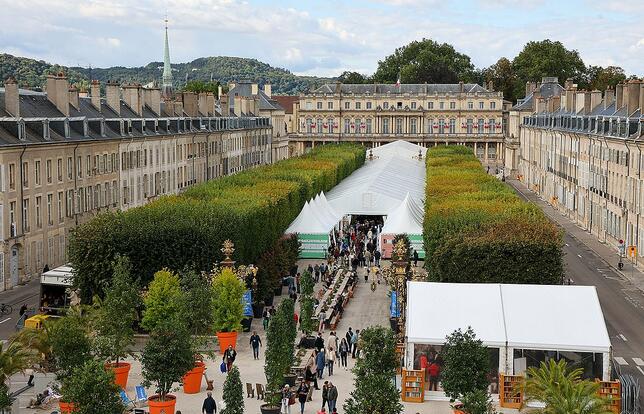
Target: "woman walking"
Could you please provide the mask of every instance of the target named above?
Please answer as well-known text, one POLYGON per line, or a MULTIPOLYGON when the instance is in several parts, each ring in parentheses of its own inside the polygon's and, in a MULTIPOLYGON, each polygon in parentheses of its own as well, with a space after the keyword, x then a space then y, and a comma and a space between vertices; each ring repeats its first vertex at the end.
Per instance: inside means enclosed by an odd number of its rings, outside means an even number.
POLYGON ((348 344, 345 338, 342 338, 342 339, 339 346, 339 350, 341 362, 341 366, 343 366, 346 371, 347 367, 347 358, 349 350, 348 344))
POLYGON ((335 359, 336 358, 334 348, 330 343, 328 347, 327 358, 327 363, 328 375, 331 376, 333 375, 333 371, 335 359))
POLYGON ((297 391, 298 400, 299 400, 301 408, 301 414, 304 414, 305 403, 306 403, 310 387, 306 381, 302 381, 297 391))
POLYGON ((291 392, 290 387, 287 383, 282 390, 281 412, 283 414, 291 414, 290 409, 290 404, 289 404, 292 393, 291 392))

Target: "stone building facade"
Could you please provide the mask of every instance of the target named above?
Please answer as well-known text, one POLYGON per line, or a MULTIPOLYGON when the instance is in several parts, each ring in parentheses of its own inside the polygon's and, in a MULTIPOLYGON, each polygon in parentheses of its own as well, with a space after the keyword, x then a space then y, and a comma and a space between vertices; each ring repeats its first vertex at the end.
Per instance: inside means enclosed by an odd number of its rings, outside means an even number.
POLYGON ((338 83, 324 85, 311 93, 300 96, 294 117, 297 123, 295 133, 291 135, 291 143, 298 154, 319 143, 352 141, 374 146, 401 139, 425 146, 444 144, 468 146, 485 163, 497 163, 502 158, 504 129, 503 118, 503 97, 501 92, 496 92, 476 84, 345 84, 338 83))
POLYGON ((162 100, 160 89, 145 89, 138 85, 121 85, 111 82, 105 85, 106 95, 101 97, 99 83, 92 83, 89 97, 79 96, 79 92, 69 85, 64 75, 52 75, 47 80, 47 93, 19 90, 15 81, 10 78, 0 90, 0 290, 7 289, 38 275, 46 264, 51 268, 66 263, 66 247, 70 229, 102 212, 132 208, 164 195, 177 193, 195 184, 271 162, 272 128, 270 118, 253 116, 220 116, 213 94, 183 93, 174 100, 162 100))

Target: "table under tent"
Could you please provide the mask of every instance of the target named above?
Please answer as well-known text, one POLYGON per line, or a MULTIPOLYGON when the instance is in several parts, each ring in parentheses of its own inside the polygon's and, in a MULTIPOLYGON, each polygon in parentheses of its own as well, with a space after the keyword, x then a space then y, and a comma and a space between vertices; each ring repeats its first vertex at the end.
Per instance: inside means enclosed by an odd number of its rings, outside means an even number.
MULTIPOLYGON (((419 369, 423 357, 437 361, 447 336, 457 329, 466 330, 470 325, 477 336, 489 350, 491 365, 489 376, 492 380, 490 393, 499 394, 499 376, 523 375, 528 367, 538 367, 541 361, 565 359, 570 367, 583 369, 583 378, 609 380, 611 344, 595 286, 496 284, 408 282, 407 291, 405 369, 419 369)), ((439 382, 438 391, 425 392, 428 398, 443 399, 444 395, 439 382)))
POLYGON ((424 212, 411 197, 409 192, 401 204, 388 214, 387 218, 381 230, 380 237, 381 249, 382 257, 386 259, 390 258, 394 247, 393 240, 397 234, 405 234, 409 237, 411 248, 418 253, 419 258, 424 259, 425 253, 423 243, 423 222, 424 212))

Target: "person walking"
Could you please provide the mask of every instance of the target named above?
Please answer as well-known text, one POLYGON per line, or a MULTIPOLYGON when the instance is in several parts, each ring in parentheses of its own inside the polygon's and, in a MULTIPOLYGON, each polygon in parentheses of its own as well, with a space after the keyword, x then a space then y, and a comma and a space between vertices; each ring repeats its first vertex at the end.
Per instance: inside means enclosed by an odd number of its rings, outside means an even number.
POLYGON ((307 363, 307 367, 305 373, 305 380, 308 382, 313 381, 314 389, 319 390, 319 387, 317 381, 316 356, 318 351, 314 350, 307 363))
POLYGON ((236 357, 237 353, 235 349, 233 349, 232 345, 229 345, 227 349, 225 351, 223 356, 223 360, 226 364, 227 370, 229 373, 231 369, 236 357))
POLYGON ((290 402, 292 393, 288 384, 285 384, 282 390, 281 395, 282 393, 281 406, 281 413, 284 414, 290 414, 290 402))
POLYGON ((339 346, 339 350, 341 362, 340 361, 341 366, 345 368, 346 371, 347 367, 347 356, 349 352, 349 346, 345 338, 342 338, 342 339, 339 346))
POLYGON ((325 351, 323 347, 318 353, 316 357, 316 361, 317 377, 320 379, 324 378, 323 377, 323 372, 326 364, 326 360, 325 351))
POLYGON ((331 376, 333 375, 334 364, 335 360, 336 357, 334 348, 329 344, 327 353, 326 354, 327 363, 328 375, 331 376))
POLYGON ((348 347, 348 351, 350 354, 352 349, 351 345, 351 341, 353 336, 353 332, 351 327, 349 327, 347 332, 345 335, 346 340, 348 347))
POLYGON ((217 410, 216 403, 210 391, 207 391, 207 396, 204 401, 202 407, 202 414, 215 414, 217 410))
POLYGON ((250 344, 253 350, 253 356, 255 360, 259 360, 259 349, 262 344, 261 338, 259 336, 256 332, 257 331, 253 331, 253 335, 250 338, 250 344))
POLYGON ((332 353, 337 353, 338 339, 335 331, 331 331, 327 343, 328 348, 334 352, 332 353))
POLYGON ((336 406, 338 395, 338 391, 336 386, 331 382, 329 382, 328 387, 328 406, 329 412, 336 412, 336 406))
POLYGON ((324 409, 326 404, 327 404, 328 398, 328 381, 324 381, 324 383, 322 389, 322 404, 321 409, 324 409))
POLYGON ((428 368, 429 378, 429 390, 432 391, 437 391, 438 377, 439 379, 440 371, 440 366, 435 360, 433 361, 432 361, 428 368))
POLYGON ((352 358, 356 358, 357 351, 358 345, 359 335, 359 331, 357 328, 353 335, 351 339, 352 357, 352 358))
POLYGON ((381 254, 379 250, 376 250, 374 253, 374 255, 375 265, 379 266, 380 264, 380 262, 381 254))
POLYGON ((418 257, 418 253, 414 248, 413 253, 414 266, 417 267, 419 256, 418 257))
POLYGON ((317 264, 315 264, 314 269, 314 282, 317 283, 319 282, 320 274, 320 266, 317 264))
POLYGON ((268 329, 269 322, 270 320, 270 313, 268 308, 265 308, 263 311, 263 318, 262 323, 263 321, 263 327, 265 331, 268 329))
POLYGON ((305 404, 306 403, 310 387, 306 381, 302 381, 297 391, 297 394, 299 402, 300 402, 301 414, 304 414, 305 404))
POLYGON ((319 306, 323 306, 322 309, 319 314, 318 317, 319 322, 318 331, 323 332, 324 332, 325 321, 327 316, 326 313, 326 309, 323 307, 326 305, 321 305, 319 306))
POLYGON ((315 340, 314 345, 315 347, 318 351, 324 348, 324 341, 320 332, 318 332, 318 335, 316 339, 315 340))

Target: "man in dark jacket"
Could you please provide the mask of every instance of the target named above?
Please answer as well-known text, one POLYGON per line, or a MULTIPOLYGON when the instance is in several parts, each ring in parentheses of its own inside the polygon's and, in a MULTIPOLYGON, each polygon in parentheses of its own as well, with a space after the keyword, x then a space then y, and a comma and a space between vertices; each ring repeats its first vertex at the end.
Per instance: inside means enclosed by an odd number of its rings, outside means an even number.
POLYGON ((216 407, 216 403, 212 396, 212 392, 207 392, 207 398, 204 400, 202 408, 202 414, 215 414, 217 410, 216 407))
POLYGON ((257 335, 256 331, 253 331, 253 335, 250 338, 250 344, 253 350, 253 355, 255 360, 259 359, 259 348, 262 343, 261 338, 257 335))
POLYGON ((318 333, 318 337, 315 339, 315 343, 314 344, 316 349, 319 350, 324 348, 324 340, 321 333, 318 333))
POLYGON ((327 394, 327 401, 330 414, 331 414, 336 407, 336 405, 338 396, 338 392, 337 387, 330 382, 329 382, 327 386, 328 393, 327 394))

